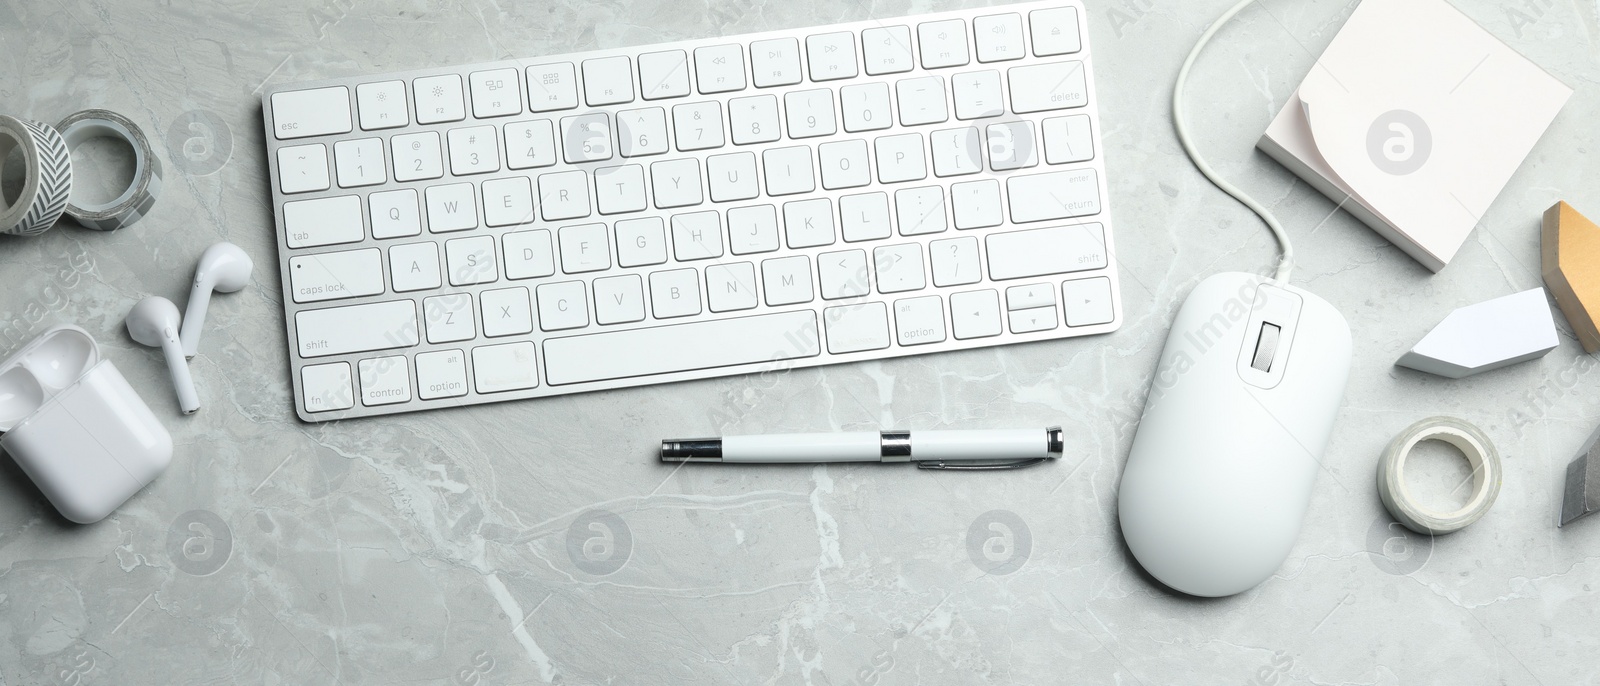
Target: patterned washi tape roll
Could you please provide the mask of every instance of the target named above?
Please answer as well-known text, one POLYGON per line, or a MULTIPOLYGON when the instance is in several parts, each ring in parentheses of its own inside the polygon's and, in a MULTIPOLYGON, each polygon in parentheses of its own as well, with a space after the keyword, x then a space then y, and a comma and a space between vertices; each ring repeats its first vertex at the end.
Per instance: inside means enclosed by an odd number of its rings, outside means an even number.
POLYGON ((69 203, 64 213, 86 228, 108 231, 119 229, 136 222, 151 210, 161 189, 161 165, 143 131, 129 119, 111 111, 100 109, 92 109, 73 114, 61 121, 57 127, 69 150, 92 138, 111 137, 125 140, 135 153, 135 170, 132 184, 117 197, 104 203, 78 205, 69 203))
POLYGON ((36 236, 52 227, 66 208, 72 185, 72 171, 70 154, 62 136, 46 124, 0 115, 0 166, 16 149, 22 150, 25 182, 14 203, 8 203, 5 193, 0 192, 0 233, 36 236))

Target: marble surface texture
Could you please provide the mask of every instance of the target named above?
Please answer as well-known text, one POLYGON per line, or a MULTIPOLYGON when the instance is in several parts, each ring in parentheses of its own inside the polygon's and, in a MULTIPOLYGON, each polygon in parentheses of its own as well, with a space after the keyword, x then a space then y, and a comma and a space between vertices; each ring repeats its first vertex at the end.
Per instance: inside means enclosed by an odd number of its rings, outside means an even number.
MULTIPOLYGON (((1127 323, 1110 336, 532 401, 322 425, 301 424, 292 412, 261 128, 259 88, 265 84, 931 12, 977 1, 551 0, 0 0, 0 111, 52 122, 85 107, 111 107, 145 126, 166 164, 165 195, 136 228, 108 235, 63 225, 36 239, 0 238, 0 315, 7 350, 55 320, 86 327, 171 429, 178 448, 170 471, 102 523, 67 524, 9 459, 0 460, 0 684, 1059 684, 1600 684, 1600 520, 1555 528, 1563 467, 1600 420, 1600 375, 1561 320, 1562 346, 1538 361, 1454 382, 1392 366, 1394 360, 1453 308, 1540 285, 1537 217, 1558 198, 1599 215, 1600 25, 1594 0, 1454 1, 1467 14, 1577 91, 1449 268, 1434 276, 1251 146, 1355 5, 1342 0, 1266 0, 1227 29, 1194 71, 1192 117, 1218 168, 1268 203, 1290 229, 1302 258, 1293 281, 1335 303, 1354 330, 1355 368, 1302 534, 1279 574, 1251 592, 1218 601, 1181 597, 1146 578, 1122 544, 1114 494, 1160 347, 1177 304, 1201 278, 1221 270, 1265 271, 1276 250, 1262 224, 1203 180, 1181 153, 1169 121, 1170 78, 1196 36, 1232 0, 1088 0, 1127 323), (1010 474, 944 474, 890 467, 669 468, 654 460, 655 441, 668 436, 789 430, 1030 426, 1065 425, 1069 448, 1059 464, 1010 474), (1482 426, 1507 458, 1503 492, 1485 520, 1448 538, 1407 537, 1383 512, 1374 484, 1374 465, 1388 440, 1417 418, 1455 414, 1482 426), (178 417, 160 355, 127 339, 120 318, 147 293, 181 300, 197 254, 222 238, 244 246, 261 266, 244 292, 218 298, 194 373, 205 410, 178 417)), ((1417 463, 1419 481, 1444 485, 1461 470, 1442 453, 1417 463)))

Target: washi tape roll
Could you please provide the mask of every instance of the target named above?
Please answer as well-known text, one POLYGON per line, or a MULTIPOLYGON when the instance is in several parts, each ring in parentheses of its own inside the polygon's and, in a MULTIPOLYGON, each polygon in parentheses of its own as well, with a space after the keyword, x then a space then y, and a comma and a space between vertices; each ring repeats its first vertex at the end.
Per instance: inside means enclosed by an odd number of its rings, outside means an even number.
POLYGON ((1492 443, 1482 431, 1470 423, 1451 417, 1432 417, 1415 422, 1391 442, 1380 459, 1377 476, 1380 496, 1386 508, 1398 522, 1417 533, 1433 535, 1447 534, 1461 529, 1480 519, 1494 503, 1501 488, 1503 468, 1500 456, 1492 443), (1457 447, 1468 459, 1473 475, 1473 492, 1467 504, 1454 512, 1441 512, 1419 504, 1407 488, 1404 475, 1404 464, 1416 445, 1425 440, 1439 440, 1457 447))
POLYGON ((0 233, 23 235, 36 235, 53 227, 66 208, 72 185, 72 171, 70 153, 62 136, 46 124, 0 115, 0 166, 17 149, 22 150, 25 179, 21 191, 11 204, 0 191, 0 233))
POLYGON ((68 204, 65 213, 79 224, 87 228, 105 231, 120 229, 138 221, 153 207, 161 186, 161 165, 144 133, 135 123, 119 114, 104 109, 91 109, 72 114, 60 122, 57 127, 69 151, 88 140, 101 137, 112 137, 124 140, 133 150, 135 157, 135 169, 131 185, 118 196, 108 202, 95 204, 68 204))

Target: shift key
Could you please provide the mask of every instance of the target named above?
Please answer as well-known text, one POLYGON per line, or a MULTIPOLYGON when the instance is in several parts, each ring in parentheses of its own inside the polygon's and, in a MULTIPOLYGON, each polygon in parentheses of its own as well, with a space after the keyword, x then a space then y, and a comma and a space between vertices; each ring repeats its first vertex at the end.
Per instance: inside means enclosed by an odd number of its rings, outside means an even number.
POLYGON ((1082 224, 990 234, 985 238, 990 276, 994 280, 1006 280, 1105 268, 1108 261, 1103 225, 1099 223, 1082 224))
POLYGON ((417 312, 414 300, 397 301, 301 311, 294 316, 300 357, 309 358, 413 346, 418 345, 417 312))

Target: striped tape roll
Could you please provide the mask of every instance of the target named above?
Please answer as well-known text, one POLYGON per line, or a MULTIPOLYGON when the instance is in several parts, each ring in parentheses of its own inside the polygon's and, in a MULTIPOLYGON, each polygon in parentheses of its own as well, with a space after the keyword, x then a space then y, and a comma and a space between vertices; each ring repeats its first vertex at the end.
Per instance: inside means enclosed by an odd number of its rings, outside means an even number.
POLYGON ((51 228, 65 211, 72 186, 72 171, 70 154, 64 139, 56 130, 42 123, 0 115, 0 165, 19 147, 23 154, 24 184, 14 203, 8 203, 4 193, 0 193, 0 233, 35 236, 51 228))
POLYGON ((72 114, 60 122, 57 127, 69 150, 93 138, 110 137, 124 140, 133 150, 135 157, 135 169, 131 185, 110 202, 79 205, 69 202, 64 213, 83 227, 105 231, 117 230, 136 222, 151 210, 160 191, 162 179, 160 162, 143 131, 132 121, 114 112, 101 109, 91 109, 72 114))

